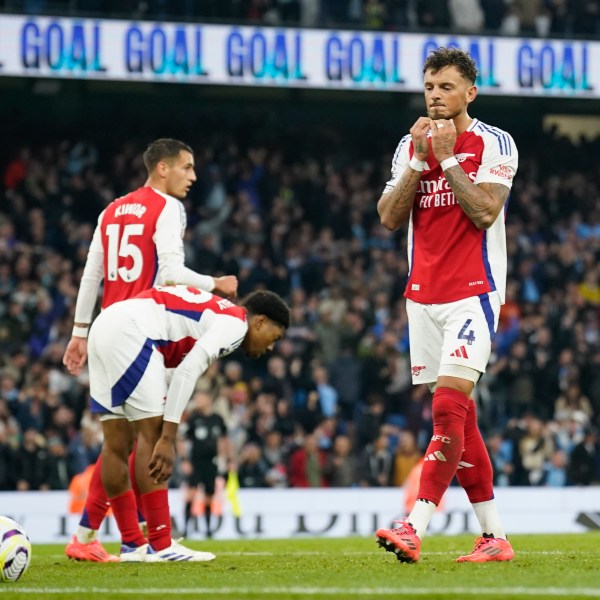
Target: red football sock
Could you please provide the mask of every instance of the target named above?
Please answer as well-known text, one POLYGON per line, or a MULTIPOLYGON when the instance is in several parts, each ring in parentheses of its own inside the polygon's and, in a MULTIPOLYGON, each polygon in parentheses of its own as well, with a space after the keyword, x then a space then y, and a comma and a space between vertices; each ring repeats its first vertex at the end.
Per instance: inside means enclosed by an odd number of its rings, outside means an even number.
POLYGON ((130 479, 133 491, 135 496, 136 504, 138 515, 138 521, 141 522, 146 521, 142 511, 141 497, 141 493, 138 485, 136 476, 135 465, 137 446, 137 439, 134 443, 133 451, 131 453, 129 457, 129 467, 130 479))
POLYGON ((111 506, 121 534, 122 542, 130 546, 140 546, 145 544, 146 540, 140 530, 137 517, 137 511, 135 503, 135 497, 132 489, 120 495, 110 499, 111 506))
POLYGON ((98 531, 103 520, 110 506, 106 493, 102 484, 101 475, 101 466, 102 462, 100 456, 95 464, 90 481, 88 492, 83 513, 79 525, 93 530, 98 531))
POLYGON ((438 505, 444 493, 448 487, 456 471, 463 450, 465 421, 470 400, 468 396, 456 390, 448 388, 437 388, 434 394, 432 407, 433 421, 433 435, 425 455, 418 494, 418 498, 426 500, 438 505))
POLYGON ((456 474, 458 482, 464 488, 471 503, 485 502, 493 499, 493 470, 490 457, 478 427, 475 402, 470 400, 464 431, 464 451, 461 457, 456 474))
POLYGON ((142 510, 147 522, 149 543, 155 551, 159 551, 170 546, 172 542, 171 535, 171 521, 168 500, 168 489, 158 489, 158 490, 141 495, 142 510))

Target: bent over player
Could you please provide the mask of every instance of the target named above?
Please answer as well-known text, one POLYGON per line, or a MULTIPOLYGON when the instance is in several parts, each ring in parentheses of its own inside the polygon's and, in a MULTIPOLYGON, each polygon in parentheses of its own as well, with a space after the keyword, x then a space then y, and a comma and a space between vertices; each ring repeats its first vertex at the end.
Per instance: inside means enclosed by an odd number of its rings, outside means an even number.
MULTIPOLYGON (((196 179, 192 149, 181 141, 162 137, 151 143, 142 156, 149 176, 144 186, 112 202, 100 215, 89 250, 77 298, 73 333, 62 361, 72 375, 79 374, 87 358, 87 336, 95 306, 101 281, 103 282, 102 308, 134 296, 158 283, 174 282, 190 285, 227 296, 235 296, 237 289, 237 278, 233 276, 215 278, 197 273, 185 267, 182 237, 186 226, 186 219, 181 200, 187 196, 189 189, 196 179)), ((77 531, 66 548, 66 555, 77 560, 100 562, 118 561, 118 557, 109 555, 96 538, 97 532, 110 506, 101 482, 101 458, 93 472, 83 513, 77 531)), ((127 437, 133 444, 133 432, 127 437)))
POLYGON ((410 269, 406 291, 413 384, 427 383, 433 393, 433 435, 426 453, 416 502, 408 517, 393 529, 379 529, 376 533, 379 543, 405 563, 419 560, 421 542, 435 509, 455 474, 473 506, 482 532, 470 554, 457 558, 459 562, 508 561, 514 554, 499 518, 494 500, 491 463, 477 423, 475 404, 470 395, 488 363, 501 305, 504 301, 507 266, 505 227, 506 204, 518 163, 518 154, 511 136, 502 130, 470 117, 466 109, 477 96, 475 62, 463 51, 452 48, 439 48, 430 54, 424 65, 424 92, 428 117, 419 118, 399 144, 393 160, 392 176, 377 204, 381 222, 387 229, 395 230, 408 220, 408 254, 410 269))
POLYGON ((255 291, 239 306, 212 294, 187 286, 159 286, 130 299, 110 306, 98 316, 91 327, 89 343, 90 392, 92 399, 92 412, 100 414, 104 436, 102 455, 102 482, 109 498, 122 537, 121 562, 208 561, 215 557, 210 553, 193 551, 172 540, 167 484, 175 458, 175 441, 179 422, 192 394, 196 382, 212 362, 240 347, 250 357, 257 358, 274 347, 289 326, 290 310, 280 297, 269 291, 255 291), (135 521, 136 506, 128 470, 129 446, 124 431, 124 421, 123 416, 134 425, 137 442, 135 474, 140 491, 141 507, 148 524, 148 544, 135 521), (167 368, 174 368, 171 383, 167 384, 167 368))

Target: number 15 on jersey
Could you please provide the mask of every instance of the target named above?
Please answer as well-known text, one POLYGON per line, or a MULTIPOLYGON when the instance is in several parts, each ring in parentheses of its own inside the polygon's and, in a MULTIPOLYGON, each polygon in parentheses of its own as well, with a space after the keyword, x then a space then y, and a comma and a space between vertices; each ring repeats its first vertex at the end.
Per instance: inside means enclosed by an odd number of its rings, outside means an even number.
POLYGON ((137 280, 141 275, 143 268, 143 258, 142 251, 130 238, 143 235, 144 229, 144 224, 127 224, 122 227, 122 234, 120 224, 110 224, 106 226, 106 234, 108 239, 107 256, 107 279, 111 281, 116 281, 119 277, 126 282, 132 282, 137 280), (132 265, 129 269, 123 266, 118 267, 119 258, 126 258, 128 257, 132 258, 132 265))

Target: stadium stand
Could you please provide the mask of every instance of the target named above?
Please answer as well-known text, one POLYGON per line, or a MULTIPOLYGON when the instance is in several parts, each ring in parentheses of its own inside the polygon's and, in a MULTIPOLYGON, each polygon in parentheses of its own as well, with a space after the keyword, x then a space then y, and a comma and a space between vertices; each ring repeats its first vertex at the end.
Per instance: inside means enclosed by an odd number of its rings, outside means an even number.
MULTIPOLYGON (((197 385, 215 395, 215 406, 226 420, 245 474, 241 485, 286 486, 293 480, 331 485, 401 485, 430 438, 430 394, 424 386, 412 388, 407 349, 407 324, 402 295, 407 271, 405 230, 392 234, 380 226, 374 205, 387 178, 398 131, 357 132, 333 127, 321 113, 316 124, 283 119, 277 112, 248 112, 231 121, 197 117, 189 136, 181 124, 177 133, 196 149, 198 180, 187 202, 186 264, 200 272, 238 274, 241 295, 263 286, 289 299, 294 323, 273 356, 254 365, 238 357, 214 365, 197 385), (310 449, 319 460, 306 460, 310 449)), ((478 411, 496 471, 496 485, 588 485, 600 483, 600 196, 600 137, 568 139, 554 131, 532 135, 526 124, 513 134, 522 155, 507 218, 509 269, 508 292, 489 370, 477 389, 478 411)), ((85 374, 75 380, 66 374, 60 361, 71 331, 76 292, 96 219, 108 201, 144 183, 141 150, 166 121, 157 120, 151 133, 142 122, 119 129, 120 143, 107 128, 91 122, 83 134, 51 135, 29 124, 30 115, 8 115, 3 124, 5 140, 0 156, 0 490, 67 489, 70 481, 98 458, 101 428, 88 412, 88 382, 85 374)), ((600 33, 600 0, 240 0, 229 2, 214 0, 2 0, 1 12, 195 20, 212 22, 354 27, 393 30, 598 37, 600 33)))
MULTIPOLYGON (((215 395, 215 405, 227 423, 249 485, 396 485, 401 484, 430 437, 430 395, 425 386, 411 387, 407 348, 407 326, 402 293, 407 270, 405 230, 392 234, 379 225, 374 204, 388 175, 391 157, 379 150, 394 143, 366 143, 364 137, 321 124, 309 131, 270 114, 248 113, 228 125, 204 123, 202 133, 187 140, 196 150, 198 180, 186 205, 189 219, 186 237, 186 264, 201 272, 238 274, 241 295, 263 286, 289 298, 294 323, 273 356, 255 364, 236 356, 213 367, 197 384, 215 395)), ((522 144, 520 169, 510 201, 507 225, 509 263, 508 303, 504 306, 490 370, 477 389, 479 412, 495 467, 497 485, 587 485, 600 483, 600 453, 597 429, 600 422, 600 170, 592 157, 600 155, 600 140, 570 140, 550 131, 522 144)), ((97 457, 100 448, 98 423, 88 414, 88 383, 85 375, 73 380, 64 370, 60 361, 70 334, 77 286, 97 215, 109 200, 145 182, 140 156, 147 137, 131 135, 124 144, 90 130, 85 136, 29 141, 3 149, 0 167, 2 203, 0 210, 0 490, 63 489, 97 457)))
POLYGON ((362 27, 376 29, 422 31, 444 31, 451 27, 454 32, 475 34, 484 32, 493 34, 552 36, 597 36, 600 32, 600 2, 596 0, 581 1, 577 0, 233 0, 229 2, 217 0, 5 0, 0 3, 0 10, 31 14, 65 14, 170 20, 177 19, 213 22, 279 25, 362 27))

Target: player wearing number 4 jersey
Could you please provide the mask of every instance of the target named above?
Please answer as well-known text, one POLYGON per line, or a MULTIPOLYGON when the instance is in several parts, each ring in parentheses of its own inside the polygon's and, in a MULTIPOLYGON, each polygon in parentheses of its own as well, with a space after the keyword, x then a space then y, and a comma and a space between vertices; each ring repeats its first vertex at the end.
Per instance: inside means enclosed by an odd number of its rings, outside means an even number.
POLYGON ((382 225, 393 231, 408 220, 408 251, 410 270, 406 291, 413 384, 427 383, 433 392, 433 435, 426 453, 417 499, 411 513, 395 529, 381 529, 376 532, 378 542, 402 561, 415 562, 419 559, 421 542, 433 513, 454 475, 465 490, 477 516, 482 532, 471 554, 457 558, 459 562, 511 561, 514 554, 500 521, 494 501, 491 463, 477 423, 474 401, 470 397, 473 388, 486 368, 504 294, 507 267, 504 221, 508 198, 518 163, 517 151, 510 134, 469 117, 467 108, 477 95, 475 62, 459 49, 437 48, 426 60, 423 71, 427 117, 420 117, 397 147, 392 166, 392 176, 377 204, 382 225))
POLYGON ((92 326, 90 333, 90 390, 93 412, 100 414, 104 433, 102 480, 111 502, 116 498, 113 509, 122 537, 121 561, 155 562, 212 560, 215 555, 192 551, 171 540, 171 522, 168 504, 167 481, 172 471, 175 456, 174 445, 179 422, 199 376, 217 359, 240 347, 250 357, 257 358, 274 347, 289 326, 290 310, 281 298, 272 292, 258 291, 253 293, 239 306, 209 293, 187 286, 165 286, 146 291, 131 299, 114 304, 101 313, 92 326), (130 488, 127 465, 128 448, 119 430, 111 425, 123 422, 122 417, 133 423, 137 435, 136 476, 141 493, 142 505, 148 524, 148 544, 144 543, 138 527, 131 526, 136 506, 130 488), (171 382, 167 383, 167 368, 175 368, 171 382))
MULTIPOLYGON (((100 282, 103 281, 102 309, 133 296, 159 283, 175 282, 194 286, 209 292, 213 290, 225 296, 236 296, 237 280, 233 275, 216 278, 196 273, 184 266, 183 234, 187 222, 181 201, 196 179, 192 149, 181 141, 170 139, 158 139, 150 144, 144 154, 144 162, 148 172, 148 179, 145 186, 113 201, 101 214, 91 243, 77 298, 73 334, 62 361, 73 375, 79 374, 87 358, 87 336, 97 299, 100 282)), ((96 538, 96 534, 109 507, 108 499, 101 483, 101 459, 93 471, 85 507, 78 530, 65 550, 70 559, 109 562, 119 560, 107 553, 96 538)), ((133 433, 123 420, 124 434, 133 444, 133 433)))

